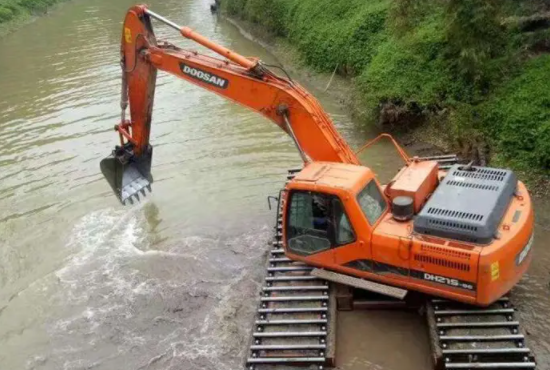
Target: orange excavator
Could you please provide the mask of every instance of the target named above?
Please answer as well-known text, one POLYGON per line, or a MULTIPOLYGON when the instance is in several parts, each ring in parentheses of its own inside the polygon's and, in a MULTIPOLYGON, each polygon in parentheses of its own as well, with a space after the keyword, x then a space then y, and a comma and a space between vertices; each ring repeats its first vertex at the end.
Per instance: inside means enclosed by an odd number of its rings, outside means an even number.
POLYGON ((387 185, 380 184, 372 170, 361 165, 356 155, 337 131, 328 115, 312 95, 290 78, 277 75, 259 60, 242 56, 205 38, 187 27, 181 27, 153 12, 143 5, 131 7, 125 18, 121 43, 122 84, 121 121, 115 128, 120 137, 120 144, 101 164, 101 170, 122 203, 132 202, 149 190, 153 181, 151 174, 152 147, 149 141, 157 70, 165 71, 258 112, 276 124, 291 137, 304 163, 303 169, 287 184, 283 193, 282 244, 288 258, 341 274, 475 305, 487 306, 509 292, 529 267, 532 254, 534 216, 529 194, 523 183, 510 170, 457 164, 443 170, 436 161, 411 158, 399 147, 405 165, 387 185), (177 30, 185 37, 217 53, 220 59, 179 48, 155 38, 151 22, 153 18, 177 30), (130 120, 125 114, 129 102, 130 120))

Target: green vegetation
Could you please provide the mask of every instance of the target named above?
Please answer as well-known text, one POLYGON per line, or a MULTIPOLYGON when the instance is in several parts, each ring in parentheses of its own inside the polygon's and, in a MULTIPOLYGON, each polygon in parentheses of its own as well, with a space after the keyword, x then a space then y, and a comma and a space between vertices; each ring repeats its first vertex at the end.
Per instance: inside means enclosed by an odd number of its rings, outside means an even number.
POLYGON ((550 96, 549 92, 550 54, 545 54, 527 61, 519 73, 497 89, 481 107, 482 116, 486 126, 485 131, 493 137, 497 138, 496 143, 499 147, 499 151, 505 159, 522 164, 527 164, 527 168, 531 165, 550 170, 550 96))
POLYGON ((18 21, 28 18, 33 15, 37 15, 45 13, 49 7, 63 0, 0 0, 0 34, 11 28, 18 21))
POLYGON ((529 169, 548 178, 550 173, 550 19, 550 7, 545 0, 242 0, 223 0, 223 10, 232 17, 251 22, 286 40, 297 49, 306 64, 320 71, 331 72, 336 69, 338 73, 354 79, 362 108, 366 107, 366 120, 395 129, 405 129, 419 125, 431 126, 454 149, 463 152, 465 147, 472 149, 481 146, 490 150, 490 157, 501 165, 509 165, 518 169, 529 169))

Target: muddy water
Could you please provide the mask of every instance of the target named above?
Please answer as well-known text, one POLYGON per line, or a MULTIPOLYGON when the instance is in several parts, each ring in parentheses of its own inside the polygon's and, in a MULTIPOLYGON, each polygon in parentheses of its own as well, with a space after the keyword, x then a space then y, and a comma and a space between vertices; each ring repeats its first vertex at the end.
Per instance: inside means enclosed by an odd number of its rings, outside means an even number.
MULTIPOLYGON (((154 148, 154 194, 145 202, 133 208, 121 208, 99 173, 98 164, 117 141, 112 129, 119 115, 119 85, 118 46, 123 15, 134 0, 91 0, 66 3, 40 19, 0 41, 0 267, 0 369, 235 369, 242 363, 267 243, 274 216, 267 210, 265 196, 278 192, 285 169, 299 165, 299 158, 289 139, 276 127, 255 114, 166 74, 159 74, 152 134, 154 148)), ((209 0, 149 1, 156 11, 246 55, 256 55, 270 63, 277 62, 274 56, 241 36, 234 27, 210 15, 209 0)), ((532 347, 542 354, 550 352, 548 282, 549 251, 542 251, 550 232, 539 226, 538 256, 528 277, 518 289, 524 316, 532 333, 532 347)), ((395 338, 379 337, 372 363, 375 369, 424 368, 411 366, 408 357, 426 348, 413 333, 401 330, 391 317, 384 314, 387 330, 373 322, 380 333, 391 330, 404 337, 398 359, 384 362, 383 349, 392 351, 395 338)), ((357 129, 344 110, 315 84, 307 86, 322 102, 347 140, 355 148, 374 133, 357 129)), ((368 158, 382 176, 392 174, 396 168, 386 168, 392 149, 381 145, 368 158)), ((184 47, 191 46, 166 27, 158 26, 155 33, 184 47)), ((548 215, 548 206, 540 206, 541 213, 548 215)))

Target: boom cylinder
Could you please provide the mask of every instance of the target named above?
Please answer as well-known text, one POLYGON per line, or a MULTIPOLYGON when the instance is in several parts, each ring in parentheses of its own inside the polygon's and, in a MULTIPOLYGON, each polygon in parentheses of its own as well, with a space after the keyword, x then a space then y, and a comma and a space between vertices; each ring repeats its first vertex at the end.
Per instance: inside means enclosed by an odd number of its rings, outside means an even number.
POLYGON ((190 27, 182 27, 160 15, 153 12, 148 9, 145 9, 145 13, 154 18, 177 30, 186 38, 192 40, 226 58, 238 64, 247 69, 252 70, 258 65, 258 62, 249 59, 222 46, 193 31, 190 27))

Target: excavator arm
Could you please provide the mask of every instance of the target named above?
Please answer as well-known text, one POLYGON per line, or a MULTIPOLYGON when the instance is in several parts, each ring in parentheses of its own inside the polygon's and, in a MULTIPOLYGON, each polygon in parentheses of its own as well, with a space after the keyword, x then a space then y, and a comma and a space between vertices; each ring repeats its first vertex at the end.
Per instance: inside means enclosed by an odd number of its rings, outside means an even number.
POLYGON ((120 137, 120 143, 109 157, 100 162, 102 171, 122 203, 135 197, 139 200, 139 193, 145 194, 153 180, 151 174, 152 147, 149 143, 157 70, 162 70, 249 108, 268 118, 291 136, 304 162, 321 161, 360 164, 355 154, 336 130, 330 118, 313 96, 291 79, 278 76, 272 72, 257 59, 244 57, 203 37, 187 27, 181 27, 149 10, 142 4, 129 9, 124 22, 121 44, 121 64, 123 71, 121 101, 121 122, 114 127, 120 137), (170 43, 156 41, 151 22, 152 17, 176 29, 185 37, 215 52, 223 58, 217 58, 178 48, 170 43), (128 104, 130 109, 130 119, 125 118, 128 104))

